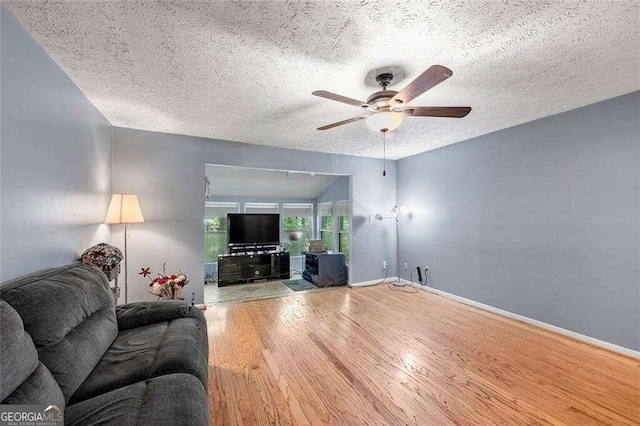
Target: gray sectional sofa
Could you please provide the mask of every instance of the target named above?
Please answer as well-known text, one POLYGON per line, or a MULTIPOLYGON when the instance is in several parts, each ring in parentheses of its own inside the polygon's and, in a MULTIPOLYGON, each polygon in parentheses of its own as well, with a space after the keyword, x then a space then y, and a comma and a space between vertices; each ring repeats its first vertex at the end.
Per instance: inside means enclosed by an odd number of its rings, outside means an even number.
POLYGON ((2 404, 41 404, 56 405, 64 410, 65 424, 72 425, 110 424, 127 425, 208 425, 208 344, 205 318, 199 310, 177 301, 143 302, 115 307, 106 277, 101 271, 89 265, 75 264, 46 270, 4 283, 0 289, 0 400, 2 404))

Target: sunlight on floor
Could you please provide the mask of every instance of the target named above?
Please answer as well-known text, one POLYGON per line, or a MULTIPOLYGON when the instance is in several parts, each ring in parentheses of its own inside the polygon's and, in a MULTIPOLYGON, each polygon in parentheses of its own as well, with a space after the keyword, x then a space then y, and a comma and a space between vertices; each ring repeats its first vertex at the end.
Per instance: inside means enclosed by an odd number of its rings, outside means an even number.
MULTIPOLYGON (((204 300, 206 305, 211 306, 221 303, 262 299, 299 293, 319 291, 327 288, 319 288, 296 292, 285 285, 282 280, 267 280, 269 281, 256 282, 218 287, 217 284, 205 284, 204 289, 204 300)), ((301 278, 301 274, 292 274, 290 279, 296 279, 301 278)))

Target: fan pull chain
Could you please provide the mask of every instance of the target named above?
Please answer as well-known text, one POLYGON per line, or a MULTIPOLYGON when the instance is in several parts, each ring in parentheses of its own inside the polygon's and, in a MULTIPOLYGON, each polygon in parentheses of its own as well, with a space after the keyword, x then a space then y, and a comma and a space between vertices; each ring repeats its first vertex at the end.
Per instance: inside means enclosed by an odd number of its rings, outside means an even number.
POLYGON ((385 129, 381 129, 381 131, 383 134, 383 172, 382 174, 384 178, 386 175, 386 134, 388 130, 389 129, 383 128, 385 129))

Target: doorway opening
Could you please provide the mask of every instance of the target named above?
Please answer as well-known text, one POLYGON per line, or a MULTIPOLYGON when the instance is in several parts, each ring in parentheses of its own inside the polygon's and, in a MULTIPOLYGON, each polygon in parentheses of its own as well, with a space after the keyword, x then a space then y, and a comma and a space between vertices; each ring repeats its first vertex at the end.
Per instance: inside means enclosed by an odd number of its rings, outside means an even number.
POLYGON ((288 295, 306 291, 318 291, 348 282, 348 267, 351 257, 351 223, 350 176, 283 170, 263 169, 207 164, 203 227, 204 237, 205 301, 207 305, 288 295))

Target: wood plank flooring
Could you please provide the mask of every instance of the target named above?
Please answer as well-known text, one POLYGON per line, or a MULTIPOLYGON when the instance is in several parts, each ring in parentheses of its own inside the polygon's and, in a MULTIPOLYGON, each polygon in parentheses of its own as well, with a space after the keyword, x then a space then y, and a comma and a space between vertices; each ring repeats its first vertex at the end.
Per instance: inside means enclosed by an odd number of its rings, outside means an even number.
MULTIPOLYGON (((295 291, 286 286, 282 280, 271 280, 262 282, 254 282, 242 284, 237 284, 220 287, 215 284, 208 284, 204 286, 204 301, 206 305, 211 306, 220 303, 224 303, 247 300, 254 300, 287 295, 295 293, 295 291)), ((302 277, 300 275, 292 275, 293 279, 302 277)), ((313 290, 323 290, 321 288, 313 290)))
POLYGON ((338 288, 322 292, 214 306, 206 311, 210 345, 210 401, 211 425, 318 424, 367 425, 403 424, 432 425, 465 424, 559 424, 578 425, 601 424, 640 425, 640 362, 530 325, 471 307, 424 291, 414 294, 391 290, 385 285, 354 289, 338 288))

